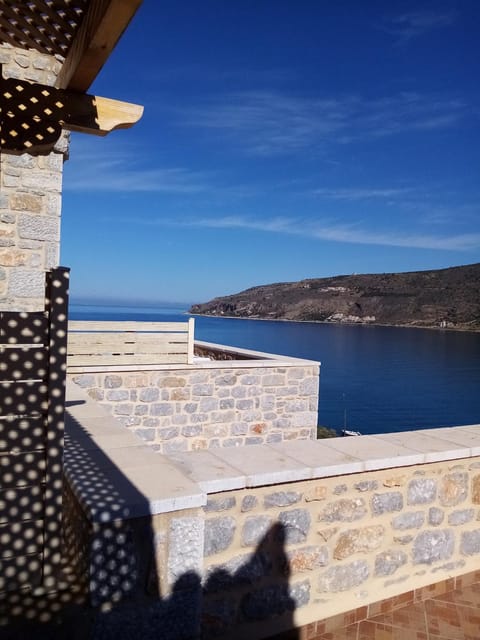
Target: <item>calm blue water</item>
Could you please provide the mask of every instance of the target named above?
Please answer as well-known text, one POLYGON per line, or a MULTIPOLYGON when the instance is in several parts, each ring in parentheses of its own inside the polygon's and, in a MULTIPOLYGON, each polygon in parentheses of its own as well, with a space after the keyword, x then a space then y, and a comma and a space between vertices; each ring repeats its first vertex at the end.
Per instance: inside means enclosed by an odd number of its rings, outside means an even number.
MULTIPOLYGON (((457 332, 379 327, 330 325, 324 324, 262 321, 196 317, 195 337, 200 340, 317 360, 321 362, 319 423, 337 429, 343 428, 345 408, 347 415, 347 426, 366 434, 466 424, 480 423, 480 335, 457 332)), ((71 305, 70 314, 71 319, 185 321, 185 310, 181 308, 104 307, 71 305)))

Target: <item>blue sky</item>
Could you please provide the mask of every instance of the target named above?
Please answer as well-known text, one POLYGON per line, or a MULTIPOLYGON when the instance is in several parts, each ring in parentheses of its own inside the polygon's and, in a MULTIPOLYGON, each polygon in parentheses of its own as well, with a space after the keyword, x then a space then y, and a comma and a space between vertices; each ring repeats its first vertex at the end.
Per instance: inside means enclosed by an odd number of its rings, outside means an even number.
POLYGON ((361 0, 205 0, 146 0, 93 86, 91 93, 145 105, 144 117, 133 129, 111 133, 105 138, 73 134, 70 160, 65 164, 62 224, 62 263, 72 268, 72 299, 199 302, 261 284, 351 273, 372 273, 440 268, 480 261, 480 46, 478 35, 480 4, 477 0, 417 2, 361 0))

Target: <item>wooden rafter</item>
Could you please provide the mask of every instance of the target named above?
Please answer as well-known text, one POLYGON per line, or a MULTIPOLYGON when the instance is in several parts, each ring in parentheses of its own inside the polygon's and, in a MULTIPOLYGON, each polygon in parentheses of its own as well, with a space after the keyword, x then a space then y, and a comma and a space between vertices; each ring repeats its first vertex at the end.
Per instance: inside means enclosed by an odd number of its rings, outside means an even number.
POLYGON ((3 149, 20 152, 49 153, 60 136, 62 128, 97 135, 103 135, 115 129, 130 127, 139 120, 143 112, 143 107, 137 105, 66 90, 62 90, 51 87, 10 78, 2 79, 0 97, 0 144, 3 149))
POLYGON ((67 88, 82 92, 87 90, 99 72, 143 0, 92 0, 88 6, 86 13, 71 45, 57 81, 57 87, 62 88, 67 88))

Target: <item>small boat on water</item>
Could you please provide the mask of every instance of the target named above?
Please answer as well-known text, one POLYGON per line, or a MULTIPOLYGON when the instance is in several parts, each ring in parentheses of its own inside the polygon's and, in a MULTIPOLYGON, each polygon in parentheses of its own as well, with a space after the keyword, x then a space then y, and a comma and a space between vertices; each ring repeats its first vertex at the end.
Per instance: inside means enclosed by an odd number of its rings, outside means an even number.
MULTIPOLYGON (((347 428, 347 410, 345 406, 344 411, 344 427, 341 431, 341 436, 358 436, 363 435, 358 431, 350 429, 347 428)), ((344 402, 345 400, 345 394, 343 394, 344 402)))

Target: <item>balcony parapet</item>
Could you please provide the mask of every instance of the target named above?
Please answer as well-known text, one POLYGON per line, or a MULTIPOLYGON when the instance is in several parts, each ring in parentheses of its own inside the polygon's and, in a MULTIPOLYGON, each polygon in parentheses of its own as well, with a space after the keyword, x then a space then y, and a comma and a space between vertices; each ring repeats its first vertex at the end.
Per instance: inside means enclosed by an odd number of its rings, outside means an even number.
POLYGON ((199 619, 205 637, 262 637, 350 611, 375 611, 377 601, 404 602, 406 595, 436 592, 455 578, 476 570, 480 553, 480 425, 315 441, 299 441, 163 455, 155 453, 121 426, 78 387, 73 385, 67 425, 66 467, 68 486, 80 505, 89 533, 84 548, 93 550, 90 566, 91 602, 98 607, 113 602, 120 620, 122 615, 122 599, 144 589, 145 575, 152 571, 164 598, 176 599, 183 576, 196 577, 199 619), (117 538, 119 547, 115 570, 124 576, 128 565, 129 584, 114 580, 115 589, 104 584, 110 574, 97 563, 103 552, 110 563, 117 538), (145 536, 140 533, 151 527, 154 561, 145 557, 145 536), (71 420, 84 437, 70 432, 71 420), (277 603, 273 612, 268 606, 272 599, 277 603))

